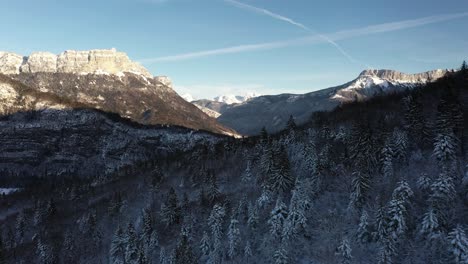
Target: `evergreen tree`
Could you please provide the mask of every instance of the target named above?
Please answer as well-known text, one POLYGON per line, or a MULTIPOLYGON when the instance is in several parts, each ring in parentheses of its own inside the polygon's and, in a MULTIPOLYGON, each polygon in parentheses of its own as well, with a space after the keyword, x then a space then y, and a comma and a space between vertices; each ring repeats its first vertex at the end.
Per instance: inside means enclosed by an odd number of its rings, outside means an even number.
POLYGON ((457 140, 453 132, 447 131, 447 132, 439 134, 436 136, 434 144, 434 152, 433 150, 434 155, 441 163, 444 168, 449 169, 451 164, 456 159, 457 140))
POLYGON ((429 137, 429 135, 425 119, 424 118, 422 105, 418 99, 412 96, 409 96, 404 99, 405 103, 405 128, 408 129, 413 140, 417 140, 415 141, 421 143, 426 142, 429 137))
POLYGON ((146 208, 143 211, 143 217, 142 215, 143 224, 142 233, 143 231, 142 237, 143 235, 143 241, 146 248, 151 248, 158 245, 158 239, 156 229, 154 228, 153 219, 150 209, 146 208))
POLYGON ((73 262, 75 259, 75 245, 74 240, 72 234, 69 230, 67 230, 64 236, 63 246, 62 247, 62 251, 64 258, 65 261, 63 262, 69 263, 73 262))
POLYGON ((385 238, 380 241, 380 247, 378 255, 378 264, 393 264, 393 259, 396 253, 395 242, 392 238, 385 238))
POLYGON ((140 250, 138 254, 138 258, 136 263, 139 264, 149 264, 149 262, 144 251, 142 250, 140 250))
POLYGON ((367 193, 370 189, 370 179, 369 175, 365 172, 363 172, 357 171, 353 173, 354 177, 352 181, 352 187, 351 185, 352 190, 350 196, 350 202, 349 207, 352 208, 360 208, 365 204, 366 200, 366 195, 367 193))
POLYGON ((200 242, 200 249, 202 253, 202 255, 208 255, 210 251, 210 248, 209 239, 208 235, 206 231, 204 231, 203 234, 202 238, 200 242))
POLYGON ((291 174, 289 160, 287 156, 286 152, 283 146, 276 149, 274 159, 275 157, 274 164, 274 169, 270 175, 270 179, 269 183, 272 190, 278 193, 288 192, 294 185, 294 176, 291 174))
POLYGON ((430 208, 428 212, 424 214, 423 219, 421 225, 420 233, 426 236, 427 238, 432 239, 438 237, 440 234, 440 229, 439 220, 436 212, 437 211, 432 208, 430 208))
POLYGON ((407 226, 407 205, 409 202, 409 198, 414 194, 406 181, 399 182, 392 195, 392 198, 389 204, 388 209, 388 214, 389 220, 387 228, 388 228, 388 235, 390 239, 397 240, 406 232, 407 226))
POLYGON ((253 230, 257 230, 256 229, 259 223, 259 217, 258 208, 256 204, 249 203, 248 210, 248 218, 247 222, 249 227, 253 230))
POLYGON ((370 241, 371 239, 370 229, 368 219, 369 218, 368 214, 366 210, 363 210, 360 219, 356 235, 357 236, 357 240, 362 243, 366 243, 370 241))
POLYGON ((467 264, 468 262, 468 239, 463 228, 459 225, 450 232, 448 237, 450 245, 450 250, 454 258, 456 264, 467 264))
POLYGON ((250 241, 247 241, 245 246, 244 249, 244 257, 246 261, 250 260, 250 259, 253 255, 251 246, 250 241))
POLYGON ((133 226, 133 224, 129 223, 127 227, 127 231, 125 237, 125 243, 126 247, 125 252, 125 263, 129 263, 128 264, 137 262, 139 254, 139 252, 137 236, 136 232, 133 226))
POLYGON ((111 244, 110 253, 109 252, 110 258, 110 263, 115 264, 121 264, 125 263, 126 242, 127 243, 124 232, 120 226, 118 226, 114 234, 111 244))
POLYGON ((271 211, 270 218, 267 223, 270 225, 270 232, 273 236, 275 238, 281 238, 284 226, 284 224, 288 215, 287 208, 286 206, 280 197, 277 200, 275 208, 271 211))
POLYGON ((208 189, 208 194, 207 192, 209 202, 212 204, 216 203, 219 199, 221 195, 218 185, 217 180, 216 174, 212 173, 210 173, 210 179, 208 189))
POLYGON ((285 249, 284 248, 280 248, 276 250, 273 255, 274 263, 277 264, 287 264, 289 263, 287 253, 285 249))
POLYGON ((408 141, 408 137, 405 132, 397 129, 395 129, 393 133, 393 142, 392 146, 394 157, 398 160, 406 163, 407 157, 408 141))
POLYGON ((352 250, 349 243, 348 239, 344 238, 339 246, 338 245, 337 251, 337 255, 340 257, 341 261, 342 264, 347 264, 351 263, 352 257, 352 250))
POLYGON ((394 168, 393 167, 393 158, 395 154, 392 148, 392 144, 391 143, 387 141, 384 147, 381 152, 382 162, 382 170, 383 174, 386 179, 389 179, 393 177, 394 168))
POLYGON ((16 239, 17 243, 23 243, 25 231, 25 227, 26 223, 25 220, 24 213, 19 213, 16 219, 15 227, 16 231, 16 239))
POLYGON ((51 264, 55 263, 55 256, 54 256, 52 248, 48 245, 44 243, 43 243, 41 239, 38 239, 36 250, 36 252, 38 255, 38 257, 39 263, 44 264, 51 264))
POLYGON ((6 254, 4 245, 2 235, 0 231, 0 264, 5 264, 6 262, 6 254))
POLYGON ((247 166, 244 172, 241 177, 241 181, 244 183, 250 183, 252 180, 252 174, 251 170, 252 164, 250 160, 247 162, 247 166))
POLYGON ((165 202, 161 205, 161 221, 165 223, 167 227, 180 222, 179 221, 181 216, 181 214, 178 199, 175 190, 171 187, 165 202))
POLYGON ((444 211, 448 207, 450 206, 450 202, 455 198, 456 193, 453 178, 449 176, 445 173, 441 173, 431 186, 431 192, 429 200, 436 209, 440 211, 444 211))
POLYGON ((228 257, 232 259, 236 257, 238 253, 238 249, 240 242, 240 231, 238 226, 239 222, 237 219, 231 219, 231 221, 228 230, 228 244, 229 242, 228 257))
POLYGON ((289 212, 283 228, 283 238, 287 240, 293 236, 297 235, 301 229, 305 230, 307 226, 306 212, 309 206, 310 202, 308 195, 308 191, 304 182, 306 181, 298 181, 292 195, 290 202, 289 208, 289 212))
POLYGON ((432 183, 432 181, 430 177, 425 173, 421 173, 421 174, 417 181, 417 186, 420 191, 425 192, 429 191, 431 187, 432 183))
POLYGON ((295 130, 297 127, 297 125, 296 125, 294 117, 291 114, 287 122, 286 129, 289 130, 295 130))
POLYGON ((208 223, 211 229, 213 237, 213 247, 212 251, 210 255, 210 261, 214 263, 220 263, 222 256, 222 224, 224 220, 225 214, 226 216, 226 211, 224 207, 218 204, 216 204, 213 208, 208 220, 208 223))
POLYGON ((198 262, 194 254, 191 246, 187 237, 183 235, 176 248, 175 255, 175 264, 193 264, 198 262))
POLYGON ((160 250, 159 259, 160 264, 167 264, 168 260, 167 259, 166 252, 164 247, 163 246, 160 250))
POLYGON ((466 61, 464 60, 461 66, 460 71, 464 74, 466 74, 468 71, 468 67, 466 61))

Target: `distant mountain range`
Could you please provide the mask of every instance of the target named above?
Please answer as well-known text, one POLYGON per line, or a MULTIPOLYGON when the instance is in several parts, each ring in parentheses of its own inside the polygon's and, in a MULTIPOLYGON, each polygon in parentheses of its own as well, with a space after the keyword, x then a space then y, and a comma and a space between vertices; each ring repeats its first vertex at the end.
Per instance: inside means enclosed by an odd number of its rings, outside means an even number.
POLYGON ((243 95, 230 95, 232 94, 216 96, 212 100, 206 99, 195 100, 190 94, 186 94, 182 95, 185 100, 192 103, 208 115, 214 118, 221 116, 224 111, 232 106, 232 105, 241 104, 253 98, 260 96, 258 93, 253 92, 247 93, 243 95))
POLYGON ((415 74, 407 74, 392 70, 365 70, 354 80, 342 85, 305 94, 291 94, 269 95, 253 97, 238 103, 227 104, 226 102, 233 102, 236 97, 218 97, 218 100, 198 100, 191 102, 207 113, 212 112, 211 116, 216 117, 219 122, 224 125, 232 128, 244 135, 253 135, 259 133, 262 127, 266 127, 271 132, 276 132, 284 128, 291 114, 299 124, 308 120, 313 112, 330 110, 343 103, 364 100, 375 95, 386 93, 390 93, 413 88, 420 85, 437 80, 446 74, 448 70, 437 70, 415 74))
POLYGON ((236 132, 220 124, 193 105, 181 98, 172 88, 172 84, 169 78, 164 76, 152 76, 145 68, 130 60, 126 54, 112 49, 110 50, 66 51, 58 55, 46 52, 37 52, 25 57, 17 54, 6 52, 0 52, 0 88, 1 114, 10 114, 20 111, 29 111, 33 110, 86 108, 102 110, 106 112, 114 113, 142 124, 176 125, 199 130, 205 130, 222 134, 235 135, 236 132))

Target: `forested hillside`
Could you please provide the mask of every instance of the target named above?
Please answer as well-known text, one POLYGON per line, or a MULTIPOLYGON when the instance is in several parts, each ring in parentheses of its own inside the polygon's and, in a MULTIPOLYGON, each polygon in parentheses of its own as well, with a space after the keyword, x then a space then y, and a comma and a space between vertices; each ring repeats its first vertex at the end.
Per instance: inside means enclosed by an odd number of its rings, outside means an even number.
POLYGON ((315 113, 307 124, 297 127, 292 116, 284 131, 274 135, 263 130, 260 136, 241 139, 226 138, 211 145, 199 145, 189 151, 176 151, 169 155, 135 163, 110 174, 99 174, 89 178, 76 178, 71 175, 37 178, 22 187, 18 191, 0 198, 0 219, 1 225, 0 263, 159 263, 163 264, 222 263, 444 263, 468 263, 468 175, 467 171, 468 125, 468 71, 463 66, 461 71, 449 74, 435 82, 409 91, 372 98, 368 101, 343 105, 330 112, 315 113))

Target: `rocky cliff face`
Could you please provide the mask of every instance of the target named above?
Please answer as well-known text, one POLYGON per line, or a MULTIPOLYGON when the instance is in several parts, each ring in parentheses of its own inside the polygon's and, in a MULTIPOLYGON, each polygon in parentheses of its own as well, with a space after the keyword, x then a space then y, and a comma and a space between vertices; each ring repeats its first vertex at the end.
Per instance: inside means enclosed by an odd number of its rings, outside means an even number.
POLYGON ((69 50, 57 55, 47 52, 37 52, 33 53, 29 56, 25 57, 12 53, 4 52, 0 52, 0 73, 7 74, 34 73, 44 72, 51 73, 63 73, 86 74, 92 73, 111 74, 121 74, 125 72, 129 72, 139 74, 152 79, 152 75, 143 67, 136 63, 132 62, 125 53, 116 51, 114 48, 110 50, 101 50, 79 51, 69 50))
POLYGON ((0 105, 0 113, 9 114, 18 111, 24 111, 50 108, 50 102, 40 100, 47 98, 54 97, 57 104, 53 107, 64 107, 73 108, 77 106, 102 110, 118 114, 143 124, 158 124, 183 126, 194 129, 200 129, 225 134, 236 135, 235 131, 222 126, 214 119, 180 97, 172 88, 172 84, 169 78, 165 76, 153 77, 145 68, 130 60, 126 54, 113 50, 67 51, 57 55, 45 52, 34 53, 27 57, 5 52, 0 52, 0 74, 4 74, 3 82, 0 86, 3 92, 0 98, 4 103, 0 105), (67 102, 66 107, 60 102, 67 102), (32 93, 36 97, 30 99, 32 93), (30 94, 24 94, 26 90, 30 94))

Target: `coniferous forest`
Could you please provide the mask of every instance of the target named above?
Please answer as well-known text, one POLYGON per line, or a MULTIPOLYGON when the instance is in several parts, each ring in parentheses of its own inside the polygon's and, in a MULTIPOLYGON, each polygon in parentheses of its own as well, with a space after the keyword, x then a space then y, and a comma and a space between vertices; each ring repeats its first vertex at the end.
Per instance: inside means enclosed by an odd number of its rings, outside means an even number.
POLYGON ((205 263, 403 263, 420 264, 435 263, 468 264, 468 71, 464 65, 461 70, 426 85, 402 92, 377 96, 365 101, 344 104, 329 112, 315 112, 306 124, 296 124, 293 115, 284 130, 274 134, 264 129, 256 136, 239 139, 224 136, 209 144, 197 144, 189 149, 176 149, 169 154, 136 161, 111 172, 101 172, 89 177, 39 172, 35 175, 20 177, 21 171, 4 171, 3 184, 18 187, 19 191, 0 197, 0 263, 139 263, 182 264, 205 263))

